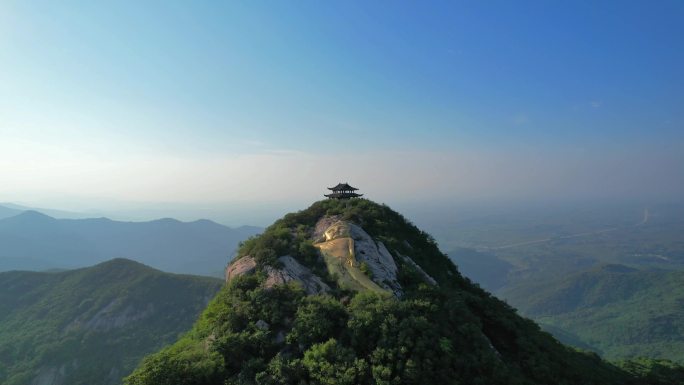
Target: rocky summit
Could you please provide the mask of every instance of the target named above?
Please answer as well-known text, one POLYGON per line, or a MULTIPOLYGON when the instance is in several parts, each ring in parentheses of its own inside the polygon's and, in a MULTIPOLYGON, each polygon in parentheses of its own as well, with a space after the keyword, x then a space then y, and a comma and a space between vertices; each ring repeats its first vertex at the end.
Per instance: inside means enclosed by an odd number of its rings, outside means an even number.
POLYGON ((191 331, 173 345, 147 357, 126 381, 128 385, 155 384, 540 384, 643 384, 648 383, 590 353, 581 352, 565 346, 540 329, 535 323, 518 315, 515 310, 463 277, 431 237, 389 207, 364 199, 318 201, 305 210, 287 215, 266 229, 264 233, 243 242, 236 257, 226 268, 226 285, 207 307, 191 331))

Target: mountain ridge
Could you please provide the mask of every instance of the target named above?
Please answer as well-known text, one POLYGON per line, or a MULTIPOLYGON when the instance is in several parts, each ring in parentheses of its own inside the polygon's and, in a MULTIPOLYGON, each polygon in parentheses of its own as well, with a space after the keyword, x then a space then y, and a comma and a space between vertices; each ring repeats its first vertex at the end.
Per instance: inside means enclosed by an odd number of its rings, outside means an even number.
POLYGON ((55 385, 64 384, 100 385, 121 384, 121 378, 129 373, 141 357, 173 341, 189 328, 202 308, 221 287, 221 281, 213 278, 166 273, 135 261, 119 258, 88 267, 60 272, 13 271, 0 273, 0 383, 7 385, 21 385, 32 383, 55 385))
POLYGON ((0 243, 4 246, 0 252, 0 271, 15 270, 44 270, 58 268, 77 268, 113 258, 122 257, 138 260, 166 271, 210 275, 222 268, 240 241, 261 231, 261 229, 248 226, 230 228, 208 220, 184 222, 169 218, 144 222, 124 222, 103 218, 69 219, 57 219, 34 210, 29 210, 0 220, 0 243))

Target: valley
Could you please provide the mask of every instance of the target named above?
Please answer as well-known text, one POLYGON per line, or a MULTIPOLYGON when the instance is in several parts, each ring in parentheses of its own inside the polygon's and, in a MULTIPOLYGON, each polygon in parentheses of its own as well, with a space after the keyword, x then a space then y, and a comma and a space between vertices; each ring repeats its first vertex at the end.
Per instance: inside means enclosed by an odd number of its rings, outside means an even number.
POLYGON ((644 356, 683 361, 684 326, 679 324, 684 310, 681 288, 684 284, 684 253, 682 207, 669 205, 644 210, 638 217, 636 208, 607 211, 592 211, 581 221, 565 212, 530 218, 528 224, 517 222, 504 230, 499 223, 482 223, 465 231, 490 234, 489 244, 508 238, 514 233, 519 239, 546 232, 553 235, 541 239, 473 248, 454 248, 449 254, 463 273, 515 307, 524 315, 532 318, 562 341, 581 348, 592 350, 610 359, 620 359, 644 356), (625 287, 633 291, 625 293, 625 287))

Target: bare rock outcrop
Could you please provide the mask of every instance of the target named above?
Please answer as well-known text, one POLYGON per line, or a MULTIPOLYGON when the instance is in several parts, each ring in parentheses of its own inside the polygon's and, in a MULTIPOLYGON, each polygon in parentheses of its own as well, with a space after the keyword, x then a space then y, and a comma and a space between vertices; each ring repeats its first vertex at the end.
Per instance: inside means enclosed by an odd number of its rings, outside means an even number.
POLYGON ((372 279, 382 287, 391 291, 397 296, 401 296, 402 292, 402 288, 397 279, 398 268, 393 257, 382 242, 375 242, 361 227, 349 223, 350 235, 354 240, 354 249, 356 258, 359 263, 365 263, 368 268, 372 279))
MULTIPOLYGON (((418 271, 428 284, 437 285, 437 282, 409 257, 395 252, 397 260, 382 242, 374 240, 364 229, 359 226, 333 216, 321 218, 317 223, 314 232, 314 239, 318 241, 317 247, 325 253, 327 249, 333 249, 334 243, 343 240, 348 240, 349 246, 349 252, 341 253, 342 248, 338 246, 335 254, 346 254, 347 261, 344 266, 351 270, 354 266, 365 266, 368 275, 375 284, 383 289, 393 293, 396 297, 402 297, 403 291, 397 277, 399 269, 396 261, 403 261, 418 271)), ((405 240, 404 244, 409 248, 413 248, 405 240)))
POLYGON ((321 278, 314 274, 306 267, 302 265, 293 258, 289 256, 283 256, 277 259, 282 263, 282 268, 277 269, 269 266, 265 268, 268 276, 264 285, 268 287, 293 281, 299 282, 303 287, 307 294, 317 294, 329 291, 330 287, 320 279, 321 278))
POLYGON ((319 220, 316 224, 314 229, 313 238, 315 243, 331 240, 327 238, 326 231, 335 223, 340 221, 339 216, 325 216, 319 220))
MULTIPOLYGON (((317 245, 322 252, 345 259, 342 265, 348 271, 350 278, 359 280, 362 287, 368 287, 362 280, 369 280, 365 277, 359 278, 356 270, 362 266, 366 269, 368 277, 373 281, 372 285, 390 292, 399 297, 403 292, 397 278, 398 268, 392 255, 381 242, 375 242, 369 234, 359 226, 345 221, 339 220, 335 217, 324 217, 315 225, 314 238, 320 237, 320 243, 317 245), (347 246, 334 244, 344 240, 348 243, 348 252, 344 250, 347 246)), ((339 274, 339 266, 333 273, 339 274)))
POLYGON ((256 268, 256 262, 254 258, 250 256, 244 256, 234 261, 226 267, 225 276, 226 284, 233 278, 243 275, 250 274, 254 272, 256 268))
MULTIPOLYGON (((302 265, 290 256, 282 256, 277 259, 282 264, 280 268, 268 266, 264 267, 267 277, 264 286, 268 288, 293 281, 298 282, 308 294, 317 294, 329 291, 330 287, 319 277, 311 272, 308 268, 302 265)), ((226 281, 227 283, 236 277, 254 273, 257 266, 256 261, 250 256, 245 256, 236 260, 226 268, 226 281)))
POLYGON ((255 324, 256 327, 261 330, 268 330, 270 327, 270 325, 266 322, 265 321, 260 319, 255 324))

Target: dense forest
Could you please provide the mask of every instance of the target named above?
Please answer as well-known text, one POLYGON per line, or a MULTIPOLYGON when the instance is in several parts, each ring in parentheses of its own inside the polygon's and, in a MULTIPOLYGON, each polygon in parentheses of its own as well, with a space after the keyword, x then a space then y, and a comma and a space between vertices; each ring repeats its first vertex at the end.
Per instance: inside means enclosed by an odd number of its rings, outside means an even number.
POLYGON ((611 264, 596 267, 558 279, 550 279, 516 285, 500 291, 499 295, 520 306, 522 312, 551 328, 557 328, 569 333, 610 359, 640 356, 665 358, 684 363, 684 271, 642 270, 622 265, 611 264))

